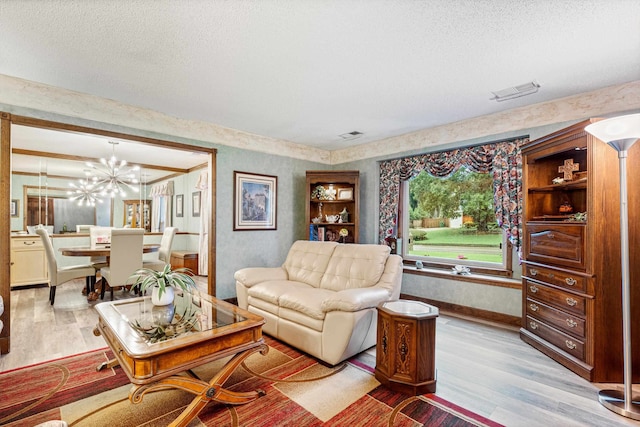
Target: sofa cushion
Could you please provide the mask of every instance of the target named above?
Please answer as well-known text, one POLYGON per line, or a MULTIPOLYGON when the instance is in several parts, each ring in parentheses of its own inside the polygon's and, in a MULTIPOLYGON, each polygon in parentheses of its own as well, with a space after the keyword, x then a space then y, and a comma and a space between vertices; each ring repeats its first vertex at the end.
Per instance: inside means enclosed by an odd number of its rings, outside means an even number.
POLYGON ((333 242, 296 241, 292 246, 283 265, 287 272, 290 280, 306 283, 314 287, 318 287, 332 255, 338 243, 333 242))
POLYGON ((309 317, 317 319, 324 319, 325 314, 321 307, 324 300, 331 297, 334 293, 333 291, 317 288, 306 289, 300 288, 294 288, 284 293, 280 296, 279 303, 280 307, 290 309, 301 313, 309 317))
POLYGON ((335 248, 320 284, 320 288, 336 291, 348 289, 368 287, 375 285, 379 280, 384 270, 386 261, 390 253, 390 249, 387 245, 364 244, 341 244, 335 248))
POLYGON ((289 292, 293 289, 297 288, 308 289, 313 289, 312 287, 304 283, 286 280, 272 280, 259 283, 248 289, 248 294, 250 298, 259 299, 268 302, 272 304, 279 305, 279 301, 282 294, 289 292))
POLYGON ((248 297, 248 304, 249 308, 258 308, 277 317, 280 315, 280 309, 279 305, 271 303, 267 301, 257 298, 252 297, 248 297))
MULTIPOLYGON (((298 311, 285 308, 280 308, 279 315, 280 319, 287 320, 297 325, 303 326, 319 332, 323 332, 324 319, 318 319, 310 317, 298 311)), ((300 339, 305 339, 304 334, 302 334, 297 338, 296 343, 298 343, 300 339)))

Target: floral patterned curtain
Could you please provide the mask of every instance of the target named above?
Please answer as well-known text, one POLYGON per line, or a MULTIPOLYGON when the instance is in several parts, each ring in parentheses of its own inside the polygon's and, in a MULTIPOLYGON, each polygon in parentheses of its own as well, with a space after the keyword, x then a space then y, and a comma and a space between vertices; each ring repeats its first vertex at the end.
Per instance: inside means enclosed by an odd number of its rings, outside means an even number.
POLYGON ((379 238, 382 243, 385 237, 396 234, 398 207, 401 181, 407 180, 418 175, 423 169, 433 176, 447 177, 463 165, 475 172, 492 172, 494 182, 494 200, 497 222, 506 232, 510 240, 520 251, 521 243, 522 195, 522 162, 520 148, 529 138, 524 138, 441 152, 384 161, 380 163, 380 225, 379 238))

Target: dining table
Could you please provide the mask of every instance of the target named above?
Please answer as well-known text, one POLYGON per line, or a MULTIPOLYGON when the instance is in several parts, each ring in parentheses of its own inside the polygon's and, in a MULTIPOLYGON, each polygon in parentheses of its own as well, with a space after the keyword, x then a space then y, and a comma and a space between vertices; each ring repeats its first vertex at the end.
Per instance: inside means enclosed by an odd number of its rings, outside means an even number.
MULTIPOLYGON (((64 247, 59 249, 62 255, 66 256, 85 257, 106 257, 105 263, 109 265, 111 250, 110 245, 105 245, 99 244, 94 246, 84 246, 64 247)), ((96 291, 103 285, 101 278, 95 285, 92 290, 91 285, 87 284, 87 288, 82 293, 86 292, 88 301, 94 301, 98 299, 99 292, 96 291)), ((149 253, 156 252, 160 249, 160 244, 143 244, 143 253, 149 253)))

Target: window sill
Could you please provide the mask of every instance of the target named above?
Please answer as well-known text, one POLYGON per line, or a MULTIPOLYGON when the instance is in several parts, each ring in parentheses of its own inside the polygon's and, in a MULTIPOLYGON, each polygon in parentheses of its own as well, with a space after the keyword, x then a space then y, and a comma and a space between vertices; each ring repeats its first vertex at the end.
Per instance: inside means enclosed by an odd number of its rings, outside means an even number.
POLYGON ((450 270, 432 268, 426 267, 418 270, 414 265, 405 265, 403 268, 403 273, 423 276, 434 277, 451 280, 461 281, 493 286, 510 288, 515 289, 522 289, 522 281, 508 277, 492 276, 474 273, 466 274, 455 274, 450 270))

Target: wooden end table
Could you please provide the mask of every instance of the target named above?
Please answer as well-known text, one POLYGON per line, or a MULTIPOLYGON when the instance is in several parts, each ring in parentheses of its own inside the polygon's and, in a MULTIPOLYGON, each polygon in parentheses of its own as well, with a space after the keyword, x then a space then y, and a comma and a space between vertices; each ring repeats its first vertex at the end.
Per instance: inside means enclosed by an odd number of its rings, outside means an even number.
POLYGON ((175 426, 186 426, 211 400, 229 404, 242 404, 250 402, 265 394, 261 389, 251 392, 235 392, 224 388, 224 383, 246 358, 257 351, 267 355, 268 349, 262 336, 263 318, 226 302, 207 295, 194 295, 186 293, 177 295, 172 307, 153 307, 150 297, 100 303, 95 306, 99 316, 98 323, 94 331, 94 335, 102 335, 117 359, 101 364, 97 369, 120 365, 133 384, 128 399, 135 404, 140 403, 145 393, 166 388, 178 388, 196 395, 192 402, 170 425, 175 426), (193 368, 227 356, 233 356, 211 380, 205 381, 199 378, 192 372, 193 368), (154 329, 161 323, 166 325, 170 320, 170 326, 163 328, 171 337, 155 335, 158 341, 154 342, 154 329), (177 375, 188 372, 189 376, 177 375))
POLYGON ((375 377, 382 384, 395 391, 413 395, 436 392, 435 354, 435 342, 436 320, 439 314, 437 308, 418 301, 399 300, 382 303, 377 307, 378 315, 375 377))

